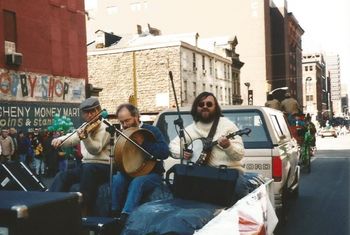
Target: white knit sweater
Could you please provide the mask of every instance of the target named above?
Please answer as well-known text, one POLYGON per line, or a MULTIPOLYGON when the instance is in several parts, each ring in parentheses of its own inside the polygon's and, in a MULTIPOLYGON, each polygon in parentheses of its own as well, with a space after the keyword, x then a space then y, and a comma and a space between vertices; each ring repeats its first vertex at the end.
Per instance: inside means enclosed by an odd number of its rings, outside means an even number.
MULTIPOLYGON (((89 133, 87 139, 80 140, 77 133, 72 135, 63 143, 62 147, 76 146, 81 141, 81 152, 83 157, 82 160, 83 163, 96 163, 109 164, 110 146, 110 134, 106 130, 107 125, 101 121, 99 128, 92 133, 93 134, 89 133)), ((64 140, 69 134, 59 137, 59 139, 64 140)))
MULTIPOLYGON (((244 155, 244 147, 241 136, 236 136, 230 139, 231 145, 225 149, 218 145, 216 145, 212 148, 211 155, 209 159, 208 165, 217 167, 221 165, 225 165, 230 168, 240 169, 238 170, 245 171, 241 165, 241 160, 244 155)), ((207 123, 197 122, 190 125, 185 128, 186 140, 191 142, 200 138, 206 138, 208 135, 211 127, 213 123, 207 123)), ((231 133, 238 131, 237 126, 231 121, 225 117, 221 117, 218 124, 216 132, 213 138, 213 142, 222 136, 226 136, 231 133)), ((171 153, 179 157, 180 153, 180 141, 179 137, 177 137, 171 141, 169 146, 171 153)))

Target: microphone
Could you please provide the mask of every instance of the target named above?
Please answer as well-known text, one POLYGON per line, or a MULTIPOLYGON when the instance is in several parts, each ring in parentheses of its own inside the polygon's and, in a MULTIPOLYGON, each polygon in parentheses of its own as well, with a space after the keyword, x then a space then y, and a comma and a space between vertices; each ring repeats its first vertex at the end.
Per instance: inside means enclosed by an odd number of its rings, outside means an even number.
POLYGON ((108 118, 109 115, 106 109, 103 109, 101 113, 102 118, 106 118, 104 119, 108 118))

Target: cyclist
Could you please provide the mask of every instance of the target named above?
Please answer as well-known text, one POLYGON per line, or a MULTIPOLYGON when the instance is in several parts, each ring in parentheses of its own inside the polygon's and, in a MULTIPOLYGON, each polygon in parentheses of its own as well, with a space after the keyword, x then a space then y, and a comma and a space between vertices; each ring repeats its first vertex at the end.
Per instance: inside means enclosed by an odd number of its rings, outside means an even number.
MULTIPOLYGON (((310 131, 311 136, 312 138, 310 144, 312 149, 314 149, 316 145, 316 131, 317 133, 316 127, 312 121, 311 122, 311 117, 309 113, 308 113, 305 118, 305 127, 309 129, 310 131)), ((313 155, 313 154, 314 153, 310 154, 313 155)))

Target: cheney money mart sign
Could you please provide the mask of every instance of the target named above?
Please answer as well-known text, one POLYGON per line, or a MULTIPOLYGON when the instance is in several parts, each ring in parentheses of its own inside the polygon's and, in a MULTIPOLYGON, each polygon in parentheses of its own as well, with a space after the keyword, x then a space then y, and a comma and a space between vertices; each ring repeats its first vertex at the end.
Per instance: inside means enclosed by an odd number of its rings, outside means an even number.
POLYGON ((0 101, 0 128, 7 127, 14 127, 18 130, 21 130, 26 132, 31 131, 35 128, 40 128, 45 131, 53 122, 53 118, 56 113, 61 117, 65 116, 70 118, 73 124, 76 129, 82 122, 80 116, 79 103, 64 103, 42 102, 27 102, 5 101, 0 101))

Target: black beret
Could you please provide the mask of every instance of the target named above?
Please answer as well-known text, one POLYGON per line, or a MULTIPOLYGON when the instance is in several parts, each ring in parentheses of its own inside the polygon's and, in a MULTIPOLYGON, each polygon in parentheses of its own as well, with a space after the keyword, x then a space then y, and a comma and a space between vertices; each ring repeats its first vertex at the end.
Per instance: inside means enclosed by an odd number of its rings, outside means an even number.
POLYGON ((79 108, 83 111, 88 111, 93 109, 101 105, 100 104, 100 103, 98 99, 93 97, 91 97, 85 100, 81 103, 79 108))

